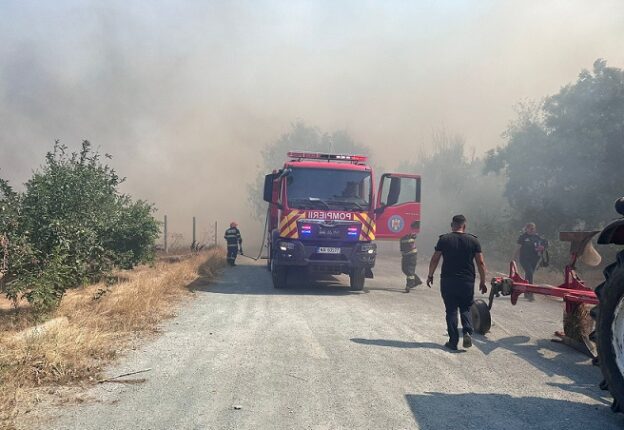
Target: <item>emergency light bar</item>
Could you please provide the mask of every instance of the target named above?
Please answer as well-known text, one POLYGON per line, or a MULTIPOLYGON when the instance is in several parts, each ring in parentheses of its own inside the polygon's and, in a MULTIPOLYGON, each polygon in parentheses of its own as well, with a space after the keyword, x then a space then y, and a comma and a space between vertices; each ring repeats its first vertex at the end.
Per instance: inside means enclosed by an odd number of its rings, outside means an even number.
POLYGON ((345 161, 359 163, 363 163, 368 160, 368 156, 358 155, 339 154, 323 153, 302 152, 294 151, 289 151, 287 154, 288 157, 295 159, 312 159, 316 160, 339 161, 345 161))

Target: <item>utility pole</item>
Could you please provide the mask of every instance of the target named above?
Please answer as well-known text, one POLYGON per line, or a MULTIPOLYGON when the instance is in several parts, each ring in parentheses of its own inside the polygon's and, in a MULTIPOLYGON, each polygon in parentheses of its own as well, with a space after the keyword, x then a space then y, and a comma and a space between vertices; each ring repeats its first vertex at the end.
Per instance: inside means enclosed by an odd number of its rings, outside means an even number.
POLYGON ((167 253, 168 253, 168 236, 167 219, 167 215, 164 215, 164 227, 163 231, 164 241, 164 252, 167 253))

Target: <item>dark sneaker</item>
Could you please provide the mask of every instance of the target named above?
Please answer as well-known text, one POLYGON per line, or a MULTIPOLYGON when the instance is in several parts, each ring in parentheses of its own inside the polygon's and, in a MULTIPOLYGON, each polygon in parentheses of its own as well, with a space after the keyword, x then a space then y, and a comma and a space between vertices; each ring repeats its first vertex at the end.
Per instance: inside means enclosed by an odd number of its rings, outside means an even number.
POLYGON ((472 339, 470 334, 469 333, 465 333, 463 336, 463 347, 466 348, 470 348, 472 345, 472 339))
POLYGON ((458 349, 456 345, 453 345, 449 342, 447 342, 443 345, 448 349, 453 351, 457 351, 458 349))
POLYGON ((409 293, 411 288, 409 287, 411 286, 406 286, 405 288, 405 292, 408 293, 409 293))

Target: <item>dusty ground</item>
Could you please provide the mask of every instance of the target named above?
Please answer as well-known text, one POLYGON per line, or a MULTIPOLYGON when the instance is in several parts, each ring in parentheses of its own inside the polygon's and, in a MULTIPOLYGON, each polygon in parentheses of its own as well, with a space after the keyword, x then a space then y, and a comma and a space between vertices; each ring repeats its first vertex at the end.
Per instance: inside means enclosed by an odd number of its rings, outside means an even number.
POLYGON ((475 346, 466 352, 449 353, 440 346, 446 341, 443 310, 437 284, 432 291, 424 287, 405 295, 398 260, 382 258, 364 293, 346 291, 347 277, 337 277, 309 284, 297 281, 291 289, 275 291, 263 263, 240 259, 239 267, 226 269, 220 281, 208 286, 196 285, 197 299, 187 304, 179 317, 165 324, 162 336, 132 352, 107 374, 150 368, 151 372, 127 378, 127 382, 100 384, 86 393, 87 403, 44 410, 40 428, 71 429, 443 429, 447 428, 486 429, 622 429, 624 416, 610 413, 608 396, 597 388, 601 373, 586 357, 562 345, 550 341, 552 333, 561 327, 562 304, 540 297, 534 304, 522 301, 513 308, 505 297, 497 301, 493 310, 495 324, 487 337, 475 336, 475 346))

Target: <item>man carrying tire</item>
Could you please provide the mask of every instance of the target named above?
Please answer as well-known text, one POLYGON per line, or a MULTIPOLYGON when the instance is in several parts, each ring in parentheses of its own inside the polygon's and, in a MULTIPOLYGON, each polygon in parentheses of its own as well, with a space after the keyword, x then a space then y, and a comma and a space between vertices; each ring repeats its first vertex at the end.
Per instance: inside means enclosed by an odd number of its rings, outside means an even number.
POLYGON ((476 261, 480 278, 480 291, 485 294, 487 290, 485 281, 486 271, 480 244, 476 236, 465 232, 466 226, 466 218, 462 215, 454 215, 451 225, 452 232, 440 236, 435 248, 435 252, 430 260, 427 284, 431 289, 434 274, 441 258, 443 259, 441 275, 441 294, 445 305, 446 319, 449 341, 445 343, 445 347, 456 352, 458 348, 459 337, 457 312, 459 308, 463 334, 463 347, 467 348, 473 346, 471 337, 473 332, 470 309, 474 299, 475 270, 474 261, 476 261))

